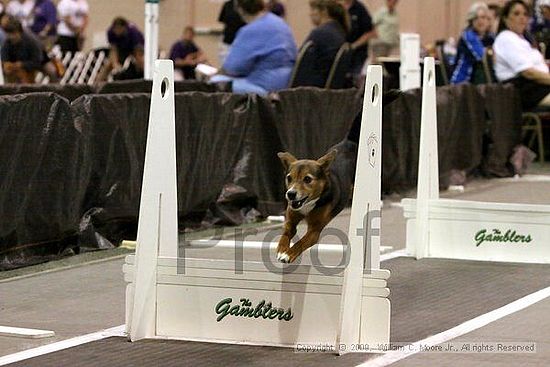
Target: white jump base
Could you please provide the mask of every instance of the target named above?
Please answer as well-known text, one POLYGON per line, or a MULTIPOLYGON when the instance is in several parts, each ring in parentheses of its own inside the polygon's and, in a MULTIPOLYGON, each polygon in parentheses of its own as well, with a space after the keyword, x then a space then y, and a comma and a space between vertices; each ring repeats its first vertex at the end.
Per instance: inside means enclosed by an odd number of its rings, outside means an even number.
MULTIPOLYGON (((267 264, 261 261, 261 254, 257 246, 248 247, 246 241, 243 246, 245 261, 239 264, 243 269, 237 271, 233 255, 223 259, 211 259, 186 257, 184 266, 176 259, 159 257, 157 269, 157 337, 212 342, 294 347, 298 344, 334 344, 337 336, 342 288, 345 268, 336 266, 342 261, 343 249, 319 249, 319 258, 326 268, 312 265, 309 256, 303 256, 299 266, 280 264, 272 256, 267 264), (262 301, 286 312, 291 309, 291 320, 282 319, 274 312, 267 318, 260 316, 256 317, 227 315, 218 321, 224 306, 216 311, 216 306, 229 298, 231 307, 242 304, 240 299, 248 299, 254 309, 262 301), (258 261, 249 259, 256 253, 258 261), (178 274, 179 269, 186 274, 178 274)), ((390 274, 388 270, 375 270, 370 274, 364 274, 362 281, 361 338, 359 342, 365 344, 388 343, 389 337, 390 303, 388 299, 390 292, 386 285, 390 274)), ((134 256, 128 256, 124 268, 125 279, 129 284, 127 291, 127 299, 132 299, 133 286, 134 256)), ((230 255, 232 244, 209 247, 208 251, 230 255)), ((132 305, 127 304, 127 315, 132 305)))
POLYGON ((368 71, 354 192, 347 246, 348 260, 343 262, 344 245, 317 245, 303 254, 298 264, 281 264, 276 261, 274 244, 263 246, 260 242, 208 241, 193 241, 189 247, 178 248, 173 69, 172 61, 158 60, 155 66, 136 251, 136 255, 127 257, 123 270, 126 283, 126 330, 131 341, 147 338, 178 339, 239 344, 293 347, 303 344, 338 346, 343 343, 351 349, 334 349, 339 354, 350 352, 353 344, 388 344, 390 328, 390 306, 387 282, 391 272, 380 269, 380 217, 367 218, 367 213, 380 213, 381 163, 382 70, 380 66, 371 66, 368 71), (166 93, 160 92, 162 82, 166 93))
POLYGON ((402 205, 407 222, 406 239, 407 252, 418 259, 426 257, 486 261, 534 263, 550 263, 550 246, 547 241, 550 236, 550 205, 535 205, 439 199, 439 192, 436 101, 435 80, 428 75, 435 76, 434 58, 425 58, 423 97, 417 199, 403 199, 402 205))
MULTIPOLYGON (((550 263, 550 246, 548 240, 550 236, 550 205, 530 205, 439 199, 429 201, 429 245, 427 257, 485 261, 538 263, 550 263)), ((412 254, 416 253, 416 199, 404 199, 402 203, 407 225, 406 235, 407 239, 407 251, 412 254)))

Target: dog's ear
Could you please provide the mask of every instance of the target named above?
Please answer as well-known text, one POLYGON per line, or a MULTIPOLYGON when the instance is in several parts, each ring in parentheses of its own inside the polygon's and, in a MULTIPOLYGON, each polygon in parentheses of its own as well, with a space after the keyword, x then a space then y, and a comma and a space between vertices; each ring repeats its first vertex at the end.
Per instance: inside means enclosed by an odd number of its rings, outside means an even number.
POLYGON ((322 157, 317 160, 317 162, 326 172, 334 160, 336 156, 337 152, 336 148, 331 150, 331 151, 322 157))
POLYGON ((290 153, 286 152, 280 152, 277 154, 281 161, 286 171, 287 170, 288 170, 291 164, 298 160, 290 153))

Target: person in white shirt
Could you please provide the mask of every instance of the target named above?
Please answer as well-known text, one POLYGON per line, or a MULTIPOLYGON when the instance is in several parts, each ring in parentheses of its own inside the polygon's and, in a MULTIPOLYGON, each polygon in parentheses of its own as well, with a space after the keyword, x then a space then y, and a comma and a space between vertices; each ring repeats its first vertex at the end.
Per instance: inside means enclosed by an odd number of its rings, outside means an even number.
POLYGON ((61 0, 57 6, 57 10, 60 21, 57 27, 58 38, 56 43, 60 46, 62 53, 69 52, 74 53, 82 49, 82 45, 84 40, 84 33, 88 22, 89 6, 87 0, 61 0))
POLYGON ((376 30, 377 37, 370 40, 371 50, 371 61, 375 62, 378 57, 394 55, 399 53, 399 46, 400 40, 399 31, 400 25, 399 20, 399 16, 397 12, 397 6, 398 0, 386 0, 386 6, 381 7, 374 15, 372 20, 376 30))
POLYGON ((6 8, 6 13, 13 16, 19 20, 23 26, 29 26, 32 19, 32 14, 31 14, 35 4, 35 0, 11 0, 8 4, 6 8))
POLYGON ((527 33, 530 16, 528 6, 521 0, 510 0, 505 5, 502 10, 499 28, 499 33, 494 43, 495 61, 495 73, 499 81, 513 83, 519 90, 524 110, 530 109, 540 104, 550 107, 550 75, 548 66, 543 56, 527 33))

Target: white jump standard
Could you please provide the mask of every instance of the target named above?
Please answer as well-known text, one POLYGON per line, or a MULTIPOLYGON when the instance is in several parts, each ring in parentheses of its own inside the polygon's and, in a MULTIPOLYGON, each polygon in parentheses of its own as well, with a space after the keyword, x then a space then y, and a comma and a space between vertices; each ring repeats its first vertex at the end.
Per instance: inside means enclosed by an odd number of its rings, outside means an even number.
POLYGON ((421 129, 417 200, 405 198, 402 202, 407 225, 407 252, 419 259, 425 257, 491 261, 537 263, 550 263, 550 205, 533 205, 439 199, 439 188, 435 70, 433 58, 425 58, 421 129))
POLYGON ((368 70, 352 209, 349 230, 349 245, 316 245, 323 267, 314 261, 315 253, 308 251, 302 256, 300 264, 281 264, 276 261, 276 251, 269 250, 268 261, 262 260, 262 250, 277 245, 242 242, 231 247, 242 246, 244 260, 237 262, 228 248, 228 242, 193 244, 178 255, 173 66, 170 60, 158 60, 155 64, 137 242, 136 256, 127 256, 124 272, 127 283, 126 326, 130 339, 136 341, 145 338, 164 338, 226 343, 294 347, 300 344, 347 345, 333 350, 340 354, 353 351, 357 344, 389 343, 390 321, 389 290, 386 286, 390 271, 380 269, 380 230, 382 82, 381 66, 371 66, 368 70), (163 81, 166 88, 165 95, 160 94, 163 81))

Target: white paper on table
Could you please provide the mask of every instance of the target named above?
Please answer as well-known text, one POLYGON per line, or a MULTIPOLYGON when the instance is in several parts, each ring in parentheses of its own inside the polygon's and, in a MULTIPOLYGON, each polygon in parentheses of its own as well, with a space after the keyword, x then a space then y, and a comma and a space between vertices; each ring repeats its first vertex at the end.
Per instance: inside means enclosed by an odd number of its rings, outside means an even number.
POLYGON ((218 71, 218 69, 209 65, 200 63, 196 65, 195 71, 199 73, 209 77, 216 74, 218 71))

